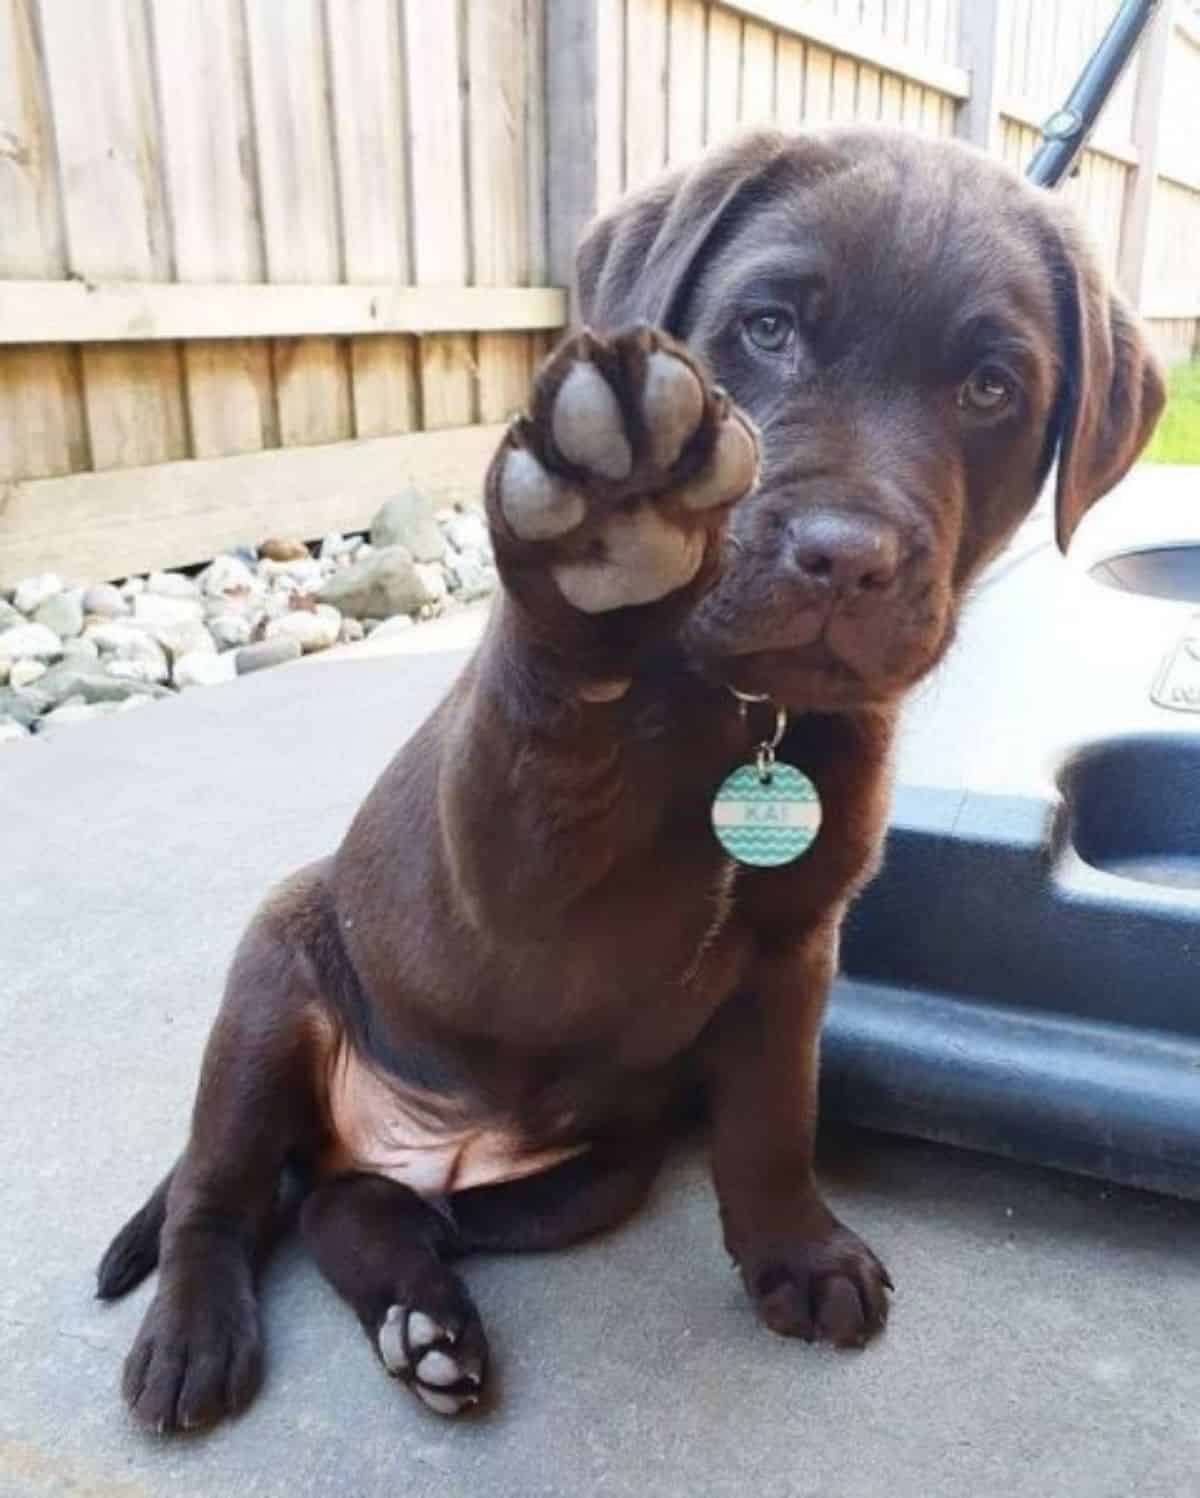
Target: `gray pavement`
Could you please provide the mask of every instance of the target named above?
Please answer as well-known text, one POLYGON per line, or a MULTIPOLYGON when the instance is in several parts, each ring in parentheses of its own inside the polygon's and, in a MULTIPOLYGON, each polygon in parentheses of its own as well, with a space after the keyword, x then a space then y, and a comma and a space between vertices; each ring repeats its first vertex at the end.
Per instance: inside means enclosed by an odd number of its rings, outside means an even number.
POLYGON ((273 1495, 557 1495, 803 1498, 1195 1498, 1200 1492, 1200 1208, 918 1144, 845 1134, 830 1142, 827 1163, 835 1204, 886 1258, 900 1287, 887 1337, 863 1354, 837 1355, 778 1341, 757 1328, 723 1255, 700 1152, 681 1149, 647 1212, 626 1230, 560 1257, 478 1262, 468 1269, 494 1343, 500 1398, 494 1414, 457 1426, 426 1413, 379 1372, 355 1324, 293 1245, 285 1248, 264 1285, 269 1368, 261 1398, 245 1417, 204 1437, 160 1442, 133 1429, 116 1398, 117 1374, 150 1288, 109 1309, 91 1299, 93 1264, 110 1234, 168 1164, 182 1139, 201 1047, 235 938, 269 883, 332 845, 387 755, 439 696, 462 656, 424 647, 395 657, 299 664, 0 752, 0 1498, 273 1495))

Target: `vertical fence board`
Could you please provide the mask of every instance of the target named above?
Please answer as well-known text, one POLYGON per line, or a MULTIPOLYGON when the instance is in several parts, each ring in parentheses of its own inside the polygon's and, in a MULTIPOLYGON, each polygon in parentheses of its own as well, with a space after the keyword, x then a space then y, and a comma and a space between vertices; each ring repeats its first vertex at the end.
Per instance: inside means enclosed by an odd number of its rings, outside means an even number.
POLYGON ((893 126, 902 124, 904 111, 904 90, 903 81, 894 73, 885 73, 881 76, 879 118, 883 122, 893 126))
MULTIPOLYGON (((420 206, 414 220, 414 270, 418 284, 463 284, 469 277, 466 241, 463 127, 459 81, 459 31, 456 7, 449 4, 433 6, 426 0, 405 0, 407 86, 410 103, 411 176, 413 202, 420 206)), ((424 426, 430 428, 465 424, 474 420, 476 392, 474 350, 469 336, 428 336, 420 340, 420 375, 424 426)))
POLYGON ((704 141, 705 64, 707 17, 701 0, 671 0, 668 47, 668 92, 667 159, 671 165, 691 160, 702 152, 704 141))
POLYGON ((58 210, 53 133, 38 46, 33 8, 35 0, 0 0, 0 267, 8 277, 61 275, 64 257, 62 227, 58 210))
MULTIPOLYGON (((322 18, 320 0, 290 0, 285 8, 270 0, 246 0, 266 272, 271 282, 334 282, 341 279, 342 263, 322 18)), ((344 340, 306 337, 275 340, 272 351, 281 443, 286 446, 328 442, 353 435, 347 348, 344 340)))
POLYGON ((875 67, 863 64, 858 69, 858 89, 856 109, 856 116, 860 121, 871 123, 878 121, 881 107, 881 71, 875 67))
POLYGON ((798 128, 803 121, 805 56, 803 43, 797 39, 781 35, 778 42, 776 61, 776 118, 781 128, 789 130, 798 128))
MULTIPOLYGON (((407 194, 405 96, 399 10, 392 0, 326 0, 326 32, 329 41, 338 191, 345 279, 352 284, 408 284, 412 274, 407 194)), ((354 435, 365 438, 409 431, 417 425, 419 408, 415 339, 398 335, 370 335, 349 339, 354 435)))
POLYGON ((620 197, 624 184, 624 159, 625 17, 624 0, 594 0, 596 8, 595 29, 596 103, 596 191, 597 207, 602 210, 612 205, 620 197))
MULTIPOLYGON (((518 285, 529 283, 531 230, 527 186, 530 103, 525 55, 532 0, 492 0, 487 7, 469 9, 468 34, 470 215, 474 280, 479 285, 518 285)), ((532 372, 532 350, 529 336, 517 333, 478 334, 477 347, 480 419, 488 423, 503 420, 526 403, 532 372)))
POLYGON ((857 116, 857 66, 853 59, 842 55, 834 58, 831 97, 831 119, 838 123, 853 123, 857 116))
POLYGON ((708 34, 706 140, 710 144, 722 141, 737 129, 740 102, 742 23, 735 14, 718 7, 710 9, 708 34))
MULTIPOLYGON (((41 15, 65 215, 68 271, 86 278, 166 280, 171 275, 171 257, 160 173, 158 133, 144 12, 114 0, 94 0, 83 27, 73 0, 42 0, 41 15)), ((103 469, 165 461, 186 456, 186 429, 179 352, 173 344, 85 345, 80 355, 88 436, 93 467, 103 469)))
POLYGON ((807 45, 806 52, 804 110, 805 124, 825 124, 832 119, 832 100, 834 55, 823 47, 807 45))
POLYGON ((665 164, 667 152, 667 111, 666 92, 668 23, 667 0, 628 0, 626 16, 625 59, 625 129, 626 151, 625 184, 627 188, 642 184, 657 174, 665 164))
MULTIPOLYGON (((245 42, 237 0, 212 0, 202 5, 179 5, 173 0, 150 0, 154 59, 160 97, 169 102, 162 119, 163 176, 171 223, 175 279, 184 282, 261 281, 264 270, 255 179, 247 164, 253 158, 245 42)), ((187 342, 182 349, 192 457, 204 457, 251 451, 278 444, 278 423, 271 377, 269 346, 259 339, 187 342)))
POLYGON ((739 124, 745 128, 769 126, 775 121, 775 33, 768 27, 746 23, 743 29, 739 107, 739 124))
MULTIPOLYGON (((63 228, 59 212, 54 137, 31 0, 0 0, 0 276, 58 279, 65 270, 63 228)), ((0 352, 0 480, 63 474, 88 466, 88 457, 77 352, 61 345, 5 349, 0 352)))

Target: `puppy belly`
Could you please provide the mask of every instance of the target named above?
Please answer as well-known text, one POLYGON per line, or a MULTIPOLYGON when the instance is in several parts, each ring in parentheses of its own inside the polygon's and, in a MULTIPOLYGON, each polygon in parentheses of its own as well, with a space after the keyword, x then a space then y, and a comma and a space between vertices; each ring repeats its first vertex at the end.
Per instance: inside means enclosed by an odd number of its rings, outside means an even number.
POLYGON ((391 1082, 345 1052, 335 1063, 328 1087, 329 1124, 333 1140, 322 1161, 323 1172, 368 1171, 408 1186, 422 1196, 437 1196, 464 1189, 515 1180, 543 1171, 587 1150, 586 1144, 539 1147, 524 1137, 516 1125, 495 1117, 479 1122, 467 1118, 463 1103, 391 1082))

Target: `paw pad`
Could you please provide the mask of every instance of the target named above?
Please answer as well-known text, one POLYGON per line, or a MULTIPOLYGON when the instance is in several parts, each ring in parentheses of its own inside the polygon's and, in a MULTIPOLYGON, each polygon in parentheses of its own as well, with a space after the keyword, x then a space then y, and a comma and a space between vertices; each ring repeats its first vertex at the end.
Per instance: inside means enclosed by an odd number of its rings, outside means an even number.
POLYGON ((443 1324, 433 1316, 419 1309, 410 1311, 399 1305, 390 1306, 377 1335, 378 1352, 389 1373, 405 1382, 429 1409, 444 1416, 457 1415, 479 1403, 485 1363, 483 1337, 477 1321, 460 1329, 443 1324))

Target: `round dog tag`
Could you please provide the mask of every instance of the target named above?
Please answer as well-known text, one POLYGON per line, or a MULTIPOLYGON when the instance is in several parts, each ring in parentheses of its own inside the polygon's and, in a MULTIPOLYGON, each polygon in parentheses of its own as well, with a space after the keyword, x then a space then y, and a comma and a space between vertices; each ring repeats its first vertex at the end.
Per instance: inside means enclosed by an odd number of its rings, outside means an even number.
POLYGON ((776 867, 792 862, 806 852, 816 838, 821 822, 821 805, 817 790, 810 778, 790 764, 777 761, 765 767, 749 763, 732 772, 721 785, 712 805, 712 823, 716 836, 727 852, 740 864, 759 868, 776 867))

